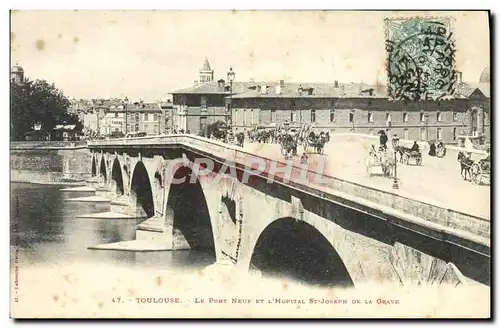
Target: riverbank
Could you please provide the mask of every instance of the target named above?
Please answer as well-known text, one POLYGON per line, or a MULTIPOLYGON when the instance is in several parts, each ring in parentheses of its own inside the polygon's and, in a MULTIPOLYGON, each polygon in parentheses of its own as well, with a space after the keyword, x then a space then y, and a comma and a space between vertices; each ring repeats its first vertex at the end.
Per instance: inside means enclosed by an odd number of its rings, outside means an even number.
POLYGON ((85 177, 83 176, 80 178, 65 177, 62 172, 42 172, 11 169, 10 174, 10 182, 25 183, 35 184, 54 185, 85 185, 85 177))

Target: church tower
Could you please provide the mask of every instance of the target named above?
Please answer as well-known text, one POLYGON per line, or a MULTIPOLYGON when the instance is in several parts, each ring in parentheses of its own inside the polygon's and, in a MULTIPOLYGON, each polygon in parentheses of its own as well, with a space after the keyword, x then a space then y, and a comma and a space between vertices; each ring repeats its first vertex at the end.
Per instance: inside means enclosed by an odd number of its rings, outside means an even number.
POLYGON ((10 76, 11 80, 11 82, 18 84, 23 84, 24 80, 24 72, 23 68, 16 63, 16 65, 11 68, 10 76))
POLYGON ((201 84, 208 83, 213 81, 214 72, 211 68, 207 58, 206 58, 203 65, 202 69, 200 69, 199 74, 199 83, 201 84))

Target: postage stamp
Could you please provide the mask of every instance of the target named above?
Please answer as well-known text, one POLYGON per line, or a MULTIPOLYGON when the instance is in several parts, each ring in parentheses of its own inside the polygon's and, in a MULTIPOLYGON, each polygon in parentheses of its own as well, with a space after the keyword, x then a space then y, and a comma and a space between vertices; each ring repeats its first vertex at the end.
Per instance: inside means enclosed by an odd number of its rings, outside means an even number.
POLYGON ((420 18, 421 17, 401 19, 385 19, 387 61, 388 87, 390 96, 396 100, 407 100, 440 99, 454 94, 456 87, 456 73, 454 68, 455 60, 455 46, 452 28, 452 19, 448 17, 420 18))

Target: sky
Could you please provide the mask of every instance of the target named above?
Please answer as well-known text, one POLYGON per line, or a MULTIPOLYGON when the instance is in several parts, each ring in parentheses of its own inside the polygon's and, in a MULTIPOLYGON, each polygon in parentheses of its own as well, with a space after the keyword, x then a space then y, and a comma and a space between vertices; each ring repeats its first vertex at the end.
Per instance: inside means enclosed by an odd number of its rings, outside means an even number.
POLYGON ((12 11, 11 16, 11 64, 20 64, 30 79, 44 79, 55 84, 69 97, 82 98, 117 97, 152 101, 166 98, 172 90, 193 86, 206 56, 215 72, 215 79, 225 78, 230 65, 235 70, 237 81, 247 81, 252 78, 257 81, 324 82, 343 82, 386 83, 384 21, 385 17, 452 16, 456 43, 456 68, 463 73, 463 80, 477 82, 482 71, 490 62, 489 20, 486 12, 414 12, 278 11, 12 11))

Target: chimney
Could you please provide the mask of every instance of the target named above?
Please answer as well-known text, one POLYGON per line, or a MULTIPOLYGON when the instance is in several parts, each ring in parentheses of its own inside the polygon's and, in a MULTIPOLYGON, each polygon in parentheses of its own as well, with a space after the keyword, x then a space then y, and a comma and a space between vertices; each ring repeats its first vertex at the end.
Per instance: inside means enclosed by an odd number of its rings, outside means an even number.
POLYGON ((457 75, 456 82, 459 84, 463 83, 462 82, 462 72, 458 71, 456 71, 456 77, 457 75))
POLYGON ((284 85, 284 80, 280 80, 279 83, 280 87, 283 88, 284 88, 285 84, 284 85))
POLYGON ((218 85, 218 87, 223 89, 225 85, 225 81, 222 79, 221 79, 217 81, 218 85))
POLYGON ((282 94, 281 93, 281 86, 279 83, 277 86, 276 84, 276 89, 275 91, 276 95, 282 94))
POLYGON ((261 94, 267 94, 267 87, 266 83, 262 83, 261 86, 261 94))
POLYGON ((334 87, 336 88, 340 87, 339 86, 338 80, 335 80, 334 83, 334 87))

